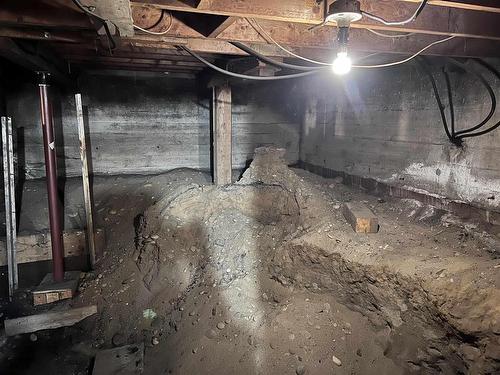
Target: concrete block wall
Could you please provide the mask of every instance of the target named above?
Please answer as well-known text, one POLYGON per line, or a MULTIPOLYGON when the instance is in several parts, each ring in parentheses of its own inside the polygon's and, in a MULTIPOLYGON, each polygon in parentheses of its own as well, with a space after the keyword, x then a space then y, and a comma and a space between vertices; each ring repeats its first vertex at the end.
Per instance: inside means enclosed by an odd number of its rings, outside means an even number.
MULTIPOLYGON (((482 207, 500 209, 500 129, 481 137, 466 140, 461 148, 451 144, 445 134, 430 83, 417 66, 412 64, 392 69, 355 71, 343 79, 328 76, 318 77, 304 81, 304 101, 300 157, 303 162, 337 171, 370 178, 390 184, 470 203, 482 207)), ((490 110, 490 100, 485 89, 475 79, 461 71, 454 71, 451 75, 457 129, 468 128, 480 122, 490 110)), ((500 82, 494 75, 481 70, 493 86, 496 93, 500 96, 500 82)), ((500 121, 500 111, 490 121, 490 125, 500 121)), ((440 87, 444 88, 444 78, 437 69, 440 87)), ((443 89, 442 98, 447 105, 447 94, 443 89)), ((499 69, 500 63, 493 62, 499 69)))
MULTIPOLYGON (((198 88, 196 80, 171 78, 164 76, 150 78, 132 74, 125 76, 90 75, 80 81, 83 104, 88 108, 88 122, 93 173, 98 174, 140 174, 159 173, 182 167, 209 170, 210 164, 210 91, 198 88)), ((298 146, 300 126, 300 115, 286 111, 285 104, 277 105, 273 102, 286 100, 278 84, 237 86, 233 88, 233 168, 238 169, 244 167, 247 160, 251 158, 255 147, 273 144, 288 149, 288 160, 292 163, 298 161, 298 146)), ((19 141, 22 145, 19 156, 29 178, 44 177, 42 136, 40 126, 37 86, 33 84, 22 86, 8 97, 7 110, 18 130, 19 141)), ((74 92, 62 92, 54 87, 51 91, 53 96, 59 175, 74 176, 81 174, 81 167, 75 113, 74 92)))

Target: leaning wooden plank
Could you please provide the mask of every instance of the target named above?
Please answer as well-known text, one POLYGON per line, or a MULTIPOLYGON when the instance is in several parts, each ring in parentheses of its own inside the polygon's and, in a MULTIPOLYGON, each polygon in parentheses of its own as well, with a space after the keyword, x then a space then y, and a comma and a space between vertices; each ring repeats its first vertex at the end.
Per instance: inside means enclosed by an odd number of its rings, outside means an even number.
POLYGON ((92 306, 81 307, 63 311, 51 312, 28 316, 13 319, 5 320, 5 331, 7 336, 12 336, 25 333, 29 333, 49 329, 53 329, 62 327, 71 326, 92 315, 97 313, 97 305, 90 305, 92 306))
POLYGON ((343 209, 343 213, 345 218, 351 225, 355 232, 362 233, 377 233, 379 229, 378 219, 376 216, 365 204, 357 202, 350 202, 344 204, 343 209))
MULTIPOLYGON (((87 152, 85 126, 81 94, 75 94, 75 99, 77 118, 78 133, 80 148, 80 155, 82 163, 82 176, 84 197, 86 217, 86 228, 91 266, 94 268, 97 258, 94 227, 92 209, 92 201, 89 174, 89 164, 87 158, 87 152)), ((101 247, 100 252, 104 251, 101 247)))
MULTIPOLYGON (((52 259, 50 233, 46 232, 37 234, 18 236, 16 247, 16 258, 17 264, 49 260, 52 259)), ((63 237, 65 257, 81 256, 86 254, 86 240, 85 231, 76 230, 63 233, 63 237)), ((95 235, 96 246, 102 249, 105 245, 105 237, 103 229, 97 229, 95 235)), ((5 241, 0 242, 0 267, 7 264, 5 241)))
POLYGON ((144 343, 139 344, 129 345, 112 349, 100 351, 97 353, 94 364, 93 375, 111 375, 113 374, 128 375, 142 374, 143 369, 144 343))

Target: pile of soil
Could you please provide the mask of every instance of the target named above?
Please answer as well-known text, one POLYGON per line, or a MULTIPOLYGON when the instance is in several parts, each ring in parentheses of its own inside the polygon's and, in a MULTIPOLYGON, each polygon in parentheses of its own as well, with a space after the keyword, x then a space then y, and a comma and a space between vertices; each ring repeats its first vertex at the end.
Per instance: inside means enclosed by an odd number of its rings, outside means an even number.
POLYGON ((36 354, 52 340, 58 343, 55 356, 38 355, 45 369, 61 369, 64 362, 74 374, 88 373, 92 358, 98 350, 140 342, 145 342, 144 374, 191 374, 206 373, 229 374, 319 374, 494 373, 500 370, 500 268, 491 247, 497 242, 489 236, 487 241, 472 228, 433 208, 412 201, 384 200, 349 189, 336 180, 326 180, 304 171, 288 169, 283 159, 284 149, 259 148, 250 166, 236 184, 215 188, 201 172, 184 170, 140 180, 133 188, 120 179, 96 195, 100 225, 106 229, 107 249, 96 270, 82 280, 79 296, 70 303, 75 306, 97 304, 100 313, 65 331, 38 333, 38 341, 29 345, 30 353, 36 354), (362 201, 375 212, 381 225, 379 234, 356 234, 342 216, 341 205, 348 201, 362 201))

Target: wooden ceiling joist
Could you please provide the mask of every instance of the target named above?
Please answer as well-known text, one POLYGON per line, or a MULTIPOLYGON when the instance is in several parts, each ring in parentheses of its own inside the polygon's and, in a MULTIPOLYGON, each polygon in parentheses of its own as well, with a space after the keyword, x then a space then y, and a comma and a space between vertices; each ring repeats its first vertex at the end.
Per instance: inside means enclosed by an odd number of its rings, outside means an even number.
MULTIPOLYGON (((229 0, 213 0, 197 7, 190 6, 179 0, 136 0, 131 4, 148 4, 165 10, 203 14, 261 19, 315 25, 323 21, 322 6, 314 1, 294 0, 258 0, 245 2, 229 0)), ((415 22, 401 26, 388 26, 366 18, 351 24, 351 28, 369 28, 380 30, 439 35, 454 35, 463 37, 474 38, 500 39, 497 26, 500 21, 500 13, 480 12, 466 9, 438 6, 427 6, 415 22)), ((398 20, 409 17, 416 10, 416 5, 410 2, 402 1, 379 0, 361 0, 361 7, 364 11, 376 14, 383 18, 391 20, 398 20)))

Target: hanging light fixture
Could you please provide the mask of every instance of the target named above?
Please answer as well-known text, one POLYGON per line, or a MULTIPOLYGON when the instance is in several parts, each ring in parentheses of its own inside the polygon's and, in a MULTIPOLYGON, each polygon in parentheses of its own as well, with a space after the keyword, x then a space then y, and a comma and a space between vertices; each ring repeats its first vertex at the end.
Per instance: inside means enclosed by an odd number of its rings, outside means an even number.
POLYGON ((360 8, 360 2, 356 0, 335 0, 329 7, 325 22, 333 21, 336 22, 338 30, 337 39, 339 47, 336 57, 332 64, 332 69, 335 74, 340 75, 346 75, 351 69, 352 64, 348 52, 349 31, 350 23, 360 20, 362 16, 360 8))

